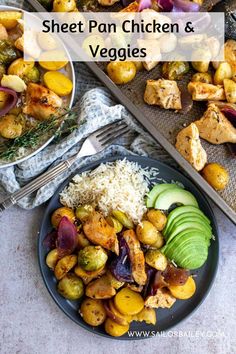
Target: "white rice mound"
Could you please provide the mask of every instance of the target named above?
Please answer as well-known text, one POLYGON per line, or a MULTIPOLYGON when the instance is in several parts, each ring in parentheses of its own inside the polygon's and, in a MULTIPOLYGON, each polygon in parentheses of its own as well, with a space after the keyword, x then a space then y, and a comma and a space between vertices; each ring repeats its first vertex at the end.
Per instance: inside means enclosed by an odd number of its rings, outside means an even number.
POLYGON ((151 172, 145 169, 143 169, 136 163, 125 160, 118 160, 113 163, 100 164, 94 171, 88 171, 74 177, 71 183, 60 193, 60 200, 63 205, 73 208, 81 205, 90 204, 97 208, 106 216, 116 209, 123 211, 136 223, 140 222, 144 213, 146 212, 145 197, 149 190, 148 185, 148 180, 150 177, 151 172))

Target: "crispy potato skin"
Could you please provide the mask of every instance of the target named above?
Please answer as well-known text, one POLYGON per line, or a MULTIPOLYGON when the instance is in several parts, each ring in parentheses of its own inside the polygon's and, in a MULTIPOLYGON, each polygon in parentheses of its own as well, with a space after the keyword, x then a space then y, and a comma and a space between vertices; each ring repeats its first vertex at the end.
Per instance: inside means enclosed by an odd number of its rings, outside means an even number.
POLYGON ((87 298, 82 302, 82 304, 79 311, 84 321, 88 324, 92 326, 98 326, 102 324, 105 321, 106 317, 106 313, 105 309, 101 300, 98 300, 87 298))
POLYGON ((206 165, 202 172, 202 175, 206 180, 214 189, 219 190, 223 190, 227 185, 229 181, 229 174, 227 170, 222 166, 217 163, 208 163, 210 164, 206 165))
POLYGON ((77 263, 77 256, 75 255, 69 255, 60 259, 57 263, 54 270, 55 277, 59 280, 63 278, 77 263))

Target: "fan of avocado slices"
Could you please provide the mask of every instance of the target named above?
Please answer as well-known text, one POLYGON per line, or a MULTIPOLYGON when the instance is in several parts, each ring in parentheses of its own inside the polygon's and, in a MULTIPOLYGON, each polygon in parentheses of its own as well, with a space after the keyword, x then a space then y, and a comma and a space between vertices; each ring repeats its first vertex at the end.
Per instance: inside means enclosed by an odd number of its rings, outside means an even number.
POLYGON ((156 184, 147 195, 146 204, 147 208, 153 208, 162 210, 166 212, 172 207, 177 206, 168 214, 166 226, 162 232, 166 242, 164 246, 161 250, 166 256, 170 260, 180 267, 191 270, 199 268, 204 264, 208 256, 208 249, 212 235, 212 230, 209 219, 206 216, 199 208, 197 201, 193 194, 176 184, 164 184, 156 184))

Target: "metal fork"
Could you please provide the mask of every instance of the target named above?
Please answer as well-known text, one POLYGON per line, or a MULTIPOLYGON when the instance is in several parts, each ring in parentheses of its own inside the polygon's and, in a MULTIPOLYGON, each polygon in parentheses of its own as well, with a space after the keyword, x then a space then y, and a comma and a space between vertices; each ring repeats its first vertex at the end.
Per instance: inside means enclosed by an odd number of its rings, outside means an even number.
POLYGON ((65 171, 79 158, 96 154, 96 153, 100 152, 110 145, 116 140, 128 132, 129 128, 125 122, 120 120, 113 123, 108 124, 93 133, 88 137, 84 141, 79 152, 46 172, 29 183, 16 192, 12 194, 1 203, 0 204, 0 212, 4 211, 14 205, 20 200, 25 197, 42 187, 59 175, 65 171))

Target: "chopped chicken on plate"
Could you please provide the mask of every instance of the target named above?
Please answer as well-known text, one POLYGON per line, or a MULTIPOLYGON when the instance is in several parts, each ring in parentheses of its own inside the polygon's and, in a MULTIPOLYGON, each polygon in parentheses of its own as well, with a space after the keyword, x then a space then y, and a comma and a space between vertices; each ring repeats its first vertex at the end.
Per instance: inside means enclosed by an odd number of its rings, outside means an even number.
POLYGON ((157 80, 147 80, 147 82, 146 87, 144 95, 144 100, 147 104, 152 105, 157 105, 165 109, 172 109, 179 110, 182 108, 181 101, 181 93, 177 85, 176 81, 161 79, 157 80))
POLYGON ((228 142, 236 143, 236 130, 216 105, 210 104, 208 108, 201 119, 194 122, 198 128, 201 139, 202 138, 213 144, 220 144, 228 142))
POLYGON ((176 141, 176 148, 185 159, 198 171, 202 170, 205 165, 207 161, 207 156, 206 152, 202 146, 201 147, 201 142, 199 138, 199 132, 197 127, 196 124, 192 123, 189 126, 183 129, 178 133, 176 141))
POLYGON ((93 243, 97 245, 100 245, 106 249, 110 250, 114 252, 118 255, 119 253, 119 246, 116 234, 115 229, 109 225, 103 216, 98 212, 93 212, 86 221, 83 227, 84 232, 87 238, 93 243))
POLYGON ((145 285, 145 284, 147 280, 147 276, 145 270, 145 260, 143 252, 141 249, 140 243, 136 236, 134 231, 132 230, 128 230, 124 231, 123 236, 129 248, 129 252, 131 263, 132 271, 132 275, 137 284, 141 285, 145 285))
POLYGON ((97 299, 105 299, 113 297, 116 293, 116 292, 115 288, 111 285, 111 282, 108 276, 105 274, 100 278, 93 281, 88 284, 86 288, 86 296, 97 299))
POLYGON ((24 113, 33 117, 39 120, 45 120, 49 119, 51 115, 57 115, 62 105, 62 99, 56 94, 52 91, 41 85, 33 83, 29 83, 26 92, 26 103, 23 110, 24 113))
POLYGON ((188 90, 191 95, 192 95, 192 99, 195 101, 215 100, 222 101, 220 100, 225 100, 225 95, 223 86, 210 84, 201 82, 189 82, 188 86, 188 90))
POLYGON ((170 308, 175 302, 176 300, 177 299, 173 297, 167 289, 163 288, 159 289, 158 288, 156 295, 152 296, 148 296, 146 300, 145 301, 145 305, 146 307, 157 308, 170 308))

